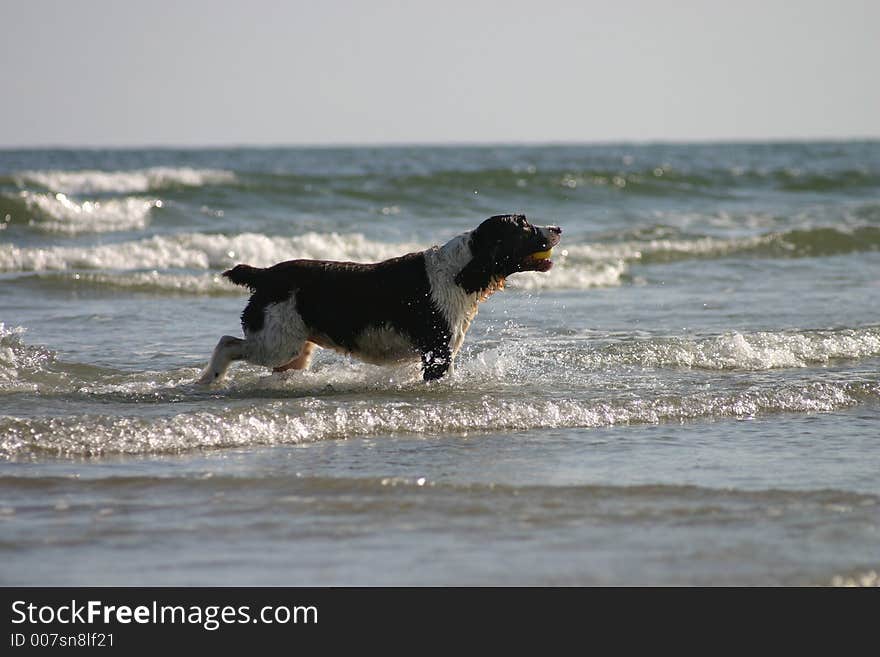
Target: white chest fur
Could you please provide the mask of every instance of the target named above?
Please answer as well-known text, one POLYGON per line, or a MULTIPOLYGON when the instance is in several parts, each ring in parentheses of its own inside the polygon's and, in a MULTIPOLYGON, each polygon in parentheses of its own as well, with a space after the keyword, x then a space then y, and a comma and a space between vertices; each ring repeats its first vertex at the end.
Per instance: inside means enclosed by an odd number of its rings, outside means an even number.
POLYGON ((432 248, 425 252, 426 269, 431 288, 431 299, 444 316, 451 329, 450 352, 454 356, 459 350, 472 320, 476 314, 478 302, 480 297, 479 293, 467 294, 455 281, 455 277, 472 258, 470 246, 470 233, 468 232, 454 238, 442 246, 432 248))

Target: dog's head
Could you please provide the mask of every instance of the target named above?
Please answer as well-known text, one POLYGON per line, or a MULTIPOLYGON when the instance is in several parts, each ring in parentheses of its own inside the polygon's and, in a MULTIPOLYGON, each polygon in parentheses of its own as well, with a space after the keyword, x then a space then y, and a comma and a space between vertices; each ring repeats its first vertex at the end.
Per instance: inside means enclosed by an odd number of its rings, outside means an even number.
POLYGON ((468 293, 488 290, 502 285, 505 278, 514 273, 525 271, 547 272, 553 264, 549 258, 551 249, 559 243, 562 230, 556 226, 532 226, 523 215, 497 215, 486 220, 470 234, 470 247, 472 258, 455 277, 455 282, 468 293))

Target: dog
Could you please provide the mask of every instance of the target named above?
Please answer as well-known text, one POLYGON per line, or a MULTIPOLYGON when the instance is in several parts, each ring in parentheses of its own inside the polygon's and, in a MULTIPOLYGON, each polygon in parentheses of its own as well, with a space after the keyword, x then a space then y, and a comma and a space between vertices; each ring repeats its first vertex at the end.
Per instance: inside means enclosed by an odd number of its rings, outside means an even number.
POLYGON ((553 266, 549 251, 559 243, 562 230, 557 226, 532 226, 522 214, 490 216, 474 230, 463 233, 441 246, 372 264, 311 260, 291 260, 263 269, 241 263, 222 274, 231 282, 249 288, 252 294, 241 316, 244 339, 224 335, 215 347, 210 362, 197 383, 210 384, 221 380, 232 361, 242 360, 278 371, 308 369, 315 346, 336 350, 376 365, 421 361, 423 380, 438 380, 450 371, 480 302, 503 287, 507 276, 524 271, 546 272, 553 266))

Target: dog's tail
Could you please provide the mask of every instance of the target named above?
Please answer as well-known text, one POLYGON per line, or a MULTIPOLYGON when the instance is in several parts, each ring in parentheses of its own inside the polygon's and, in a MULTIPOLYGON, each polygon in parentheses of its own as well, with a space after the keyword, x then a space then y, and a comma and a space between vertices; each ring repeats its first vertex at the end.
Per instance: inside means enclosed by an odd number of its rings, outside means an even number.
POLYGON ((252 291, 256 291, 261 285, 265 279, 267 269, 255 267, 244 264, 238 264, 233 268, 222 273, 222 275, 236 285, 247 287, 252 291))

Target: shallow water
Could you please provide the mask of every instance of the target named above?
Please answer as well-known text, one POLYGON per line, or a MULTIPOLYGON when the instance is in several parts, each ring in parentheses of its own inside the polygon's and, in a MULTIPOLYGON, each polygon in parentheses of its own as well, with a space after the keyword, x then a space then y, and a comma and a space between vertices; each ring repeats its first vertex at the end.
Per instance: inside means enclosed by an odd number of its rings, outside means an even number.
POLYGON ((0 152, 0 471, 1 583, 16 584, 875 584, 880 566, 880 316, 880 143, 797 144, 0 152), (245 298, 218 274, 235 262, 263 265, 297 257, 373 261, 444 242, 490 214, 522 210, 537 223, 558 223, 566 230, 551 273, 511 276, 508 288, 481 306, 451 378, 426 387, 415 368, 376 368, 321 350, 310 371, 275 375, 248 365, 234 367, 227 383, 208 391, 192 385, 219 335, 236 333, 245 298))

